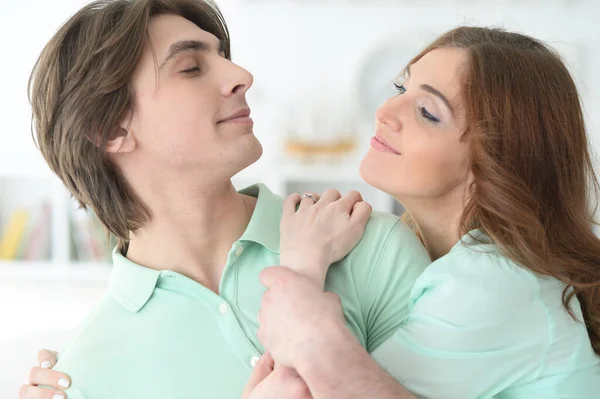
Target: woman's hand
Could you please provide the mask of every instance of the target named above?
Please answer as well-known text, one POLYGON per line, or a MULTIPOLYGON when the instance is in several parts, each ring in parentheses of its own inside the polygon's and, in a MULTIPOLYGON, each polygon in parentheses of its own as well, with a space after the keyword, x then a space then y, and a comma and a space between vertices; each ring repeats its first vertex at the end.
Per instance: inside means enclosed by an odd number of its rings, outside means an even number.
POLYGON ((38 365, 31 368, 28 377, 28 385, 23 385, 20 390, 19 395, 19 399, 63 399, 67 397, 63 390, 70 386, 70 380, 68 376, 62 373, 52 370, 57 360, 57 353, 45 349, 38 352, 38 365), (43 388, 38 386, 41 385, 48 386, 52 388, 43 388))
POLYGON ((242 399, 313 399, 308 388, 300 376, 292 369, 284 367, 274 367, 274 361, 267 352, 257 363, 242 396, 242 399))
POLYGON ((350 252, 361 239, 372 210, 371 206, 362 200, 362 196, 356 191, 351 191, 342 197, 337 190, 329 189, 316 202, 310 197, 303 198, 298 194, 291 195, 285 200, 280 227, 280 260, 281 264, 310 277, 314 281, 322 287, 325 280, 325 276, 330 265, 340 260, 350 252))

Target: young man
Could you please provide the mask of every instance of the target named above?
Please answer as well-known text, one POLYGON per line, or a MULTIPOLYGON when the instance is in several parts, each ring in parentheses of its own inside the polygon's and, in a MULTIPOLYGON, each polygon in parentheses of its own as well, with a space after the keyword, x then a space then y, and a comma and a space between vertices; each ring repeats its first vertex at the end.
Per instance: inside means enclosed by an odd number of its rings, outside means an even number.
MULTIPOLYGON (((230 178, 257 160, 263 152, 255 136, 245 95, 252 84, 252 75, 230 61, 229 35, 222 16, 212 3, 189 0, 113 0, 91 3, 69 20, 47 44, 32 74, 31 96, 37 141, 48 164, 81 204, 93 210, 119 242, 113 256, 114 268, 107 292, 61 353, 54 370, 32 369, 31 386, 23 386, 21 397, 116 398, 238 398, 263 350, 256 334, 263 288, 257 275, 265 268, 279 264, 287 265, 285 251, 293 251, 293 239, 280 245, 279 227, 284 201, 260 184, 236 193, 230 178), (32 386, 38 384, 57 386, 64 372, 71 377, 70 387, 63 391, 32 386)), ((392 216, 376 214, 369 219, 362 239, 350 254, 330 269, 324 289, 337 293, 342 299, 348 328, 371 353, 392 335, 406 313, 408 294, 415 279, 430 262, 422 246, 409 229, 392 216)), ((360 196, 354 192, 338 201, 339 193, 329 191, 320 206, 333 204, 352 216, 336 228, 357 230, 359 237, 370 210, 360 205, 360 196)), ((305 210, 314 203, 310 197, 303 199, 299 206, 305 210)))

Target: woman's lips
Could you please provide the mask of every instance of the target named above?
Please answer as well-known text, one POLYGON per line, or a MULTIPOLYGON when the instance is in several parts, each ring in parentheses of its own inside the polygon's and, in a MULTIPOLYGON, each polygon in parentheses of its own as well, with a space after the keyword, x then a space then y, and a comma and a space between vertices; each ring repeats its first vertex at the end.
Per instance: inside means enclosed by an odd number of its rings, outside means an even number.
POLYGON ((376 151, 394 153, 392 154, 401 155, 400 152, 399 152, 392 147, 382 138, 377 135, 375 135, 371 140, 370 144, 372 148, 376 150, 376 151))

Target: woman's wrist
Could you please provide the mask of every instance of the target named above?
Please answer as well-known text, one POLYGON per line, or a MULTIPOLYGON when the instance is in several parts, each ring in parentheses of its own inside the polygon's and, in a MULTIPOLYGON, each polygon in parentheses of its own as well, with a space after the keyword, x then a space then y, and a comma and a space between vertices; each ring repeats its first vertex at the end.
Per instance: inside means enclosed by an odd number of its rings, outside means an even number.
POLYGON ((280 258, 280 264, 293 270, 309 278, 323 290, 327 272, 330 265, 325 258, 317 253, 312 253, 308 252, 301 254, 293 254, 286 252, 282 252, 280 258))

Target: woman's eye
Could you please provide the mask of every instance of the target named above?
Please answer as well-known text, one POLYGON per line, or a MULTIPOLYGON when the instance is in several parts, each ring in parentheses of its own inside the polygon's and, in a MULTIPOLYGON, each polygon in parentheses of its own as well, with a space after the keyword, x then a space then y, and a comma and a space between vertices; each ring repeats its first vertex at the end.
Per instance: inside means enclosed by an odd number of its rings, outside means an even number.
POLYGON ((425 107, 418 107, 419 111, 420 112, 422 117, 433 123, 439 123, 440 121, 440 119, 431 114, 425 107))
POLYGON ((395 83, 394 84, 394 85, 396 89, 399 93, 400 94, 404 94, 406 91, 406 89, 404 85, 399 85, 395 83))

